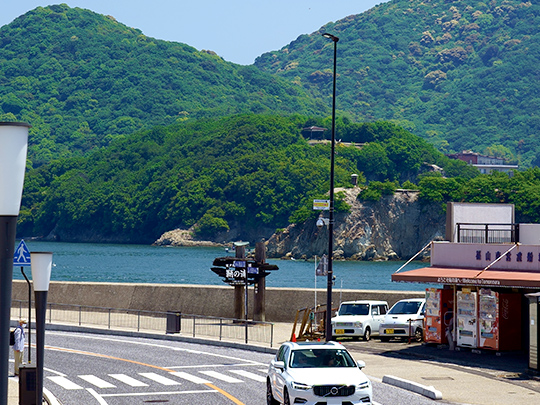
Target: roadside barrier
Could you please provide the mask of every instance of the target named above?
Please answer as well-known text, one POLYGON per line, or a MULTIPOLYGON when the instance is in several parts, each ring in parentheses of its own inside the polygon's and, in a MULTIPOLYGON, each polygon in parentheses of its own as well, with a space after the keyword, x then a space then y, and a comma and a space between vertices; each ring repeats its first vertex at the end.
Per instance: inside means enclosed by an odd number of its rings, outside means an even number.
MULTIPOLYGON (((52 324, 73 325, 106 329, 168 334, 177 333, 183 336, 207 338, 248 343, 257 343, 273 347, 274 335, 274 323, 266 322, 188 314, 173 311, 161 312, 98 307, 48 303, 47 308, 47 314, 46 323, 52 324)), ((30 317, 28 301, 12 300, 11 318, 16 319, 25 317, 33 321, 34 317, 30 317)))

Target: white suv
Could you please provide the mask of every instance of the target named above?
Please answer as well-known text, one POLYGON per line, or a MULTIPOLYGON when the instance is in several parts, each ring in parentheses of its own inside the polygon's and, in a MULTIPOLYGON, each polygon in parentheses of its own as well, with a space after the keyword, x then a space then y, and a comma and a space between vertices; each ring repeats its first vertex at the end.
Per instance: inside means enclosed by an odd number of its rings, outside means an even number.
POLYGON ((388 312, 383 323, 381 324, 379 332, 382 341, 387 341, 392 337, 413 337, 418 341, 423 340, 423 324, 425 309, 425 298, 418 298, 416 299, 406 299, 396 302, 388 312))
POLYGON ((383 321, 388 309, 388 303, 385 301, 376 301, 362 300, 360 301, 351 301, 343 302, 340 306, 336 316, 331 321, 333 338, 342 337, 363 337, 366 341, 370 340, 372 334, 378 334, 380 325, 383 321))
POLYGON ((297 404, 313 405, 320 404, 372 404, 372 386, 370 381, 361 370, 366 364, 362 361, 355 362, 349 352, 339 342, 285 342, 278 351, 275 358, 270 363, 267 376, 267 405, 276 405, 282 402, 284 405, 297 404))

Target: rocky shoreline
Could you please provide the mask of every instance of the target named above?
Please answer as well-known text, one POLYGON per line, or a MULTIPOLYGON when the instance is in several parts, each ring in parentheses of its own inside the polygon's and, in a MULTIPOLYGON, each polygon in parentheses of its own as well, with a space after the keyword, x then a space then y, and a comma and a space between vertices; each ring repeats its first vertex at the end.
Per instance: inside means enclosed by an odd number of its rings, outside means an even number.
MULTIPOLYGON (((380 201, 362 201, 358 198, 361 188, 336 189, 336 192, 344 192, 346 203, 352 208, 346 213, 336 213, 334 229, 334 259, 362 261, 406 260, 415 255, 431 240, 443 240, 445 232, 445 215, 440 204, 424 204, 418 201, 418 192, 413 190, 398 190, 393 196, 383 196, 380 201)), ((267 258, 273 258, 307 260, 327 252, 328 234, 326 227, 319 229, 316 225, 317 217, 302 224, 292 224, 282 231, 274 233, 266 242, 267 258)), ((175 229, 165 233, 153 244, 161 246, 230 246, 230 242, 203 241, 193 238, 192 229, 175 229)), ((430 253, 426 251, 419 258, 426 259, 430 253)))
POLYGON ((196 240, 193 238, 192 229, 176 229, 169 231, 165 232, 160 238, 153 243, 153 245, 160 246, 173 246, 182 247, 180 246, 189 247, 197 246, 216 247, 224 247, 230 244, 224 243, 220 243, 212 241, 208 241, 196 240))

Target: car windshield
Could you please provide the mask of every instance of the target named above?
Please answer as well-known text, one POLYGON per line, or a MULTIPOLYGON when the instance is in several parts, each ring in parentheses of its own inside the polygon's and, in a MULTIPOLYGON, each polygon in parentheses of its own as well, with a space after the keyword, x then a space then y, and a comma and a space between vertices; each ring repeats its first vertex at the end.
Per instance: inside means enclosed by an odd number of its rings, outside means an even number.
POLYGON ((292 351, 290 359, 290 368, 310 368, 333 367, 357 367, 355 362, 347 351, 342 349, 300 349, 292 351))
POLYGON ((341 305, 339 310, 338 315, 368 315, 369 313, 369 304, 345 304, 345 303, 341 305))
POLYGON ((416 314, 418 311, 422 303, 417 301, 402 301, 404 302, 399 302, 394 305, 387 314, 416 314))

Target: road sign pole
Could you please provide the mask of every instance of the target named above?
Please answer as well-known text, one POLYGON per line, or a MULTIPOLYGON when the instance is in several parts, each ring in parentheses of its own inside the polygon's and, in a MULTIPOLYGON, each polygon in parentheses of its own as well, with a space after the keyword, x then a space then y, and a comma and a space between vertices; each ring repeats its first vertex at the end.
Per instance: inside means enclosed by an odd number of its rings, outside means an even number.
POLYGON ((28 278, 24 272, 24 266, 31 266, 31 260, 30 251, 22 238, 18 245, 14 251, 13 260, 13 266, 20 266, 22 275, 23 275, 28 285, 28 323, 27 321, 28 329, 28 363, 31 363, 31 310, 32 302, 31 295, 32 297, 31 290, 32 290, 30 282, 28 278))
POLYGON ((24 266, 20 266, 21 272, 25 279, 27 283, 28 287, 28 318, 27 322, 28 328, 28 362, 30 365, 31 361, 31 307, 32 303, 31 296, 31 286, 30 282, 28 278, 24 272, 24 266))

